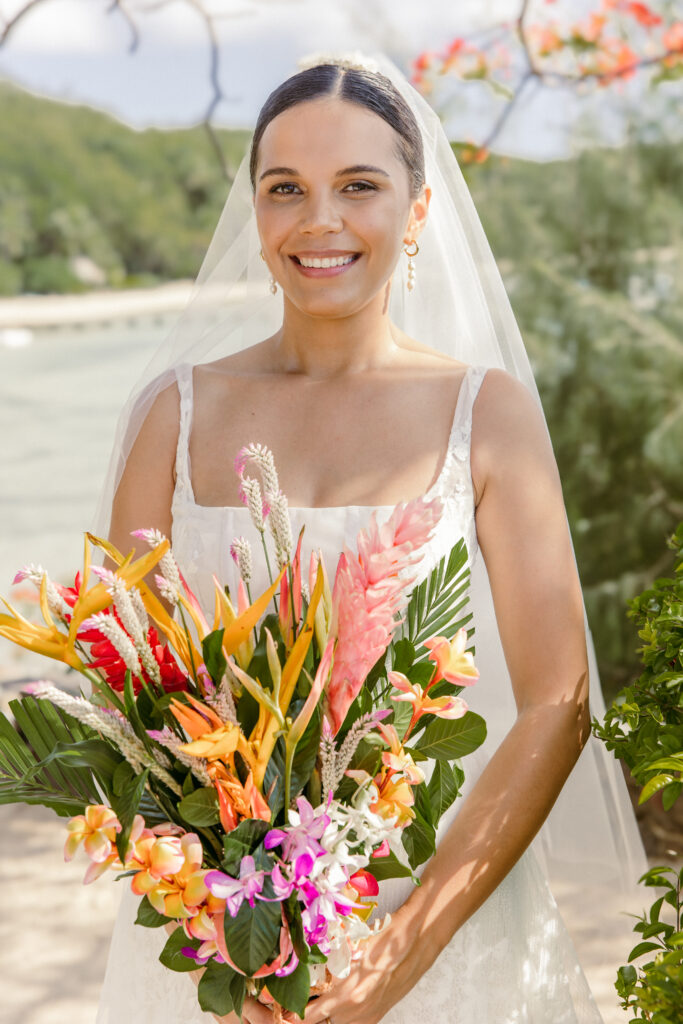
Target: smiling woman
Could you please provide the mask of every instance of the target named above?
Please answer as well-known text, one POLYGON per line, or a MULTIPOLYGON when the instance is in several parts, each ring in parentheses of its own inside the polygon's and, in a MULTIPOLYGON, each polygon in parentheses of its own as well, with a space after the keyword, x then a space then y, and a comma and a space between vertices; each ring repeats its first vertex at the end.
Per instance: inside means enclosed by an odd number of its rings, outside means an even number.
MULTIPOLYGON (((111 511, 110 538, 126 550, 130 532, 144 524, 171 536, 175 555, 206 612, 211 612, 212 573, 235 591, 238 582, 229 552, 231 539, 261 543, 230 465, 238 450, 255 441, 273 450, 296 533, 305 526, 304 551, 321 550, 330 566, 363 525, 417 496, 442 501, 444 514, 419 566, 421 578, 464 536, 471 579, 471 608, 481 680, 470 704, 488 720, 488 740, 469 761, 465 797, 443 813, 419 889, 403 877, 380 882, 378 914, 391 912, 391 922, 367 940, 362 958, 307 1007, 305 1024, 406 1024, 417 1019, 472 1024, 599 1024, 600 1016, 542 871, 572 868, 586 880, 602 873, 637 875, 642 854, 625 793, 601 749, 590 743, 573 771, 588 735, 588 694, 599 705, 599 687, 555 460, 524 347, 486 240, 439 122, 391 63, 379 59, 386 74, 352 61, 323 59, 284 82, 266 101, 206 259, 190 306, 124 410, 99 531, 111 511), (402 256, 417 260, 417 281, 402 256)), ((176 1024, 202 1020, 189 979, 169 974, 158 964, 159 934, 133 927, 133 905, 126 894, 115 930, 98 1021, 176 1024)), ((273 1009, 250 997, 242 1010, 247 1024, 274 1024, 273 1009)), ((265 573, 254 568, 253 587, 265 589, 265 573)))

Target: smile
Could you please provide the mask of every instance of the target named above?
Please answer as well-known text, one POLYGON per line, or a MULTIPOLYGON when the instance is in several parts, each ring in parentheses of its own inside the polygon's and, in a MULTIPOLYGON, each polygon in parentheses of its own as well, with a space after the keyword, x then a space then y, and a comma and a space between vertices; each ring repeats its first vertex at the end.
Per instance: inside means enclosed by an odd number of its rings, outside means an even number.
POLYGON ((361 254, 357 253, 348 256, 338 257, 311 258, 291 256, 292 261, 299 271, 306 276, 313 277, 324 277, 336 275, 344 272, 360 258, 361 254))

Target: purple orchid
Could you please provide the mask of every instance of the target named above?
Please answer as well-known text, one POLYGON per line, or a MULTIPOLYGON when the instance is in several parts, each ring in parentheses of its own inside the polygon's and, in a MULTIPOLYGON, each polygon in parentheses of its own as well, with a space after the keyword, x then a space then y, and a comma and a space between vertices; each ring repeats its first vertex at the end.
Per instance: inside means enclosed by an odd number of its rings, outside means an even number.
POLYGON ((256 899, 262 891, 266 872, 262 870, 256 871, 254 857, 246 856, 242 858, 240 869, 240 877, 236 879, 218 870, 209 871, 205 877, 205 883, 215 897, 226 900, 226 908, 231 916, 235 918, 245 898, 253 908, 256 899))

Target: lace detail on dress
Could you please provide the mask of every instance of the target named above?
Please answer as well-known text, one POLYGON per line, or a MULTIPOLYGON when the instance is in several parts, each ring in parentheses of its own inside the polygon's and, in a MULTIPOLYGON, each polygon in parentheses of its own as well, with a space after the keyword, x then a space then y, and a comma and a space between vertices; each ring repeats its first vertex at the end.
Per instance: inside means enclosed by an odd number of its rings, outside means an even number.
POLYGON ((180 491, 185 498, 190 498, 192 494, 189 459, 189 438, 192 420, 193 404, 193 367, 186 363, 179 365, 176 369, 176 378, 180 398, 179 429, 175 463, 176 479, 176 492, 180 491))

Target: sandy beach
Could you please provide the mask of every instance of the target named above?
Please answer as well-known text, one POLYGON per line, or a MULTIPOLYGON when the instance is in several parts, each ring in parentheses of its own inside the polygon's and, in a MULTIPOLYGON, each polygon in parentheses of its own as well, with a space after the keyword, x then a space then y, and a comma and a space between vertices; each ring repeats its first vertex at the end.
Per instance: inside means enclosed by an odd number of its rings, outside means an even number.
POLYGON ((29 294, 0 299, 0 343, 3 331, 29 330, 66 326, 76 324, 102 324, 114 319, 134 319, 138 317, 181 311, 185 306, 191 293, 193 282, 188 279, 161 284, 155 287, 117 290, 113 289, 100 289, 78 294, 33 295, 29 294))

